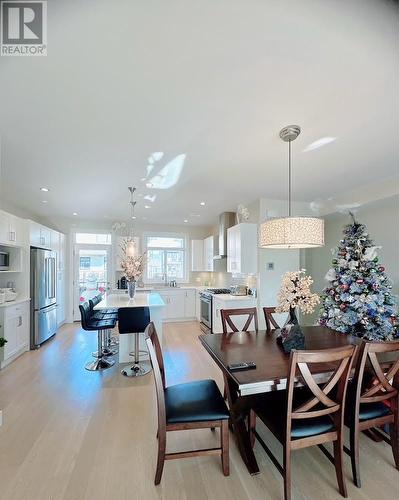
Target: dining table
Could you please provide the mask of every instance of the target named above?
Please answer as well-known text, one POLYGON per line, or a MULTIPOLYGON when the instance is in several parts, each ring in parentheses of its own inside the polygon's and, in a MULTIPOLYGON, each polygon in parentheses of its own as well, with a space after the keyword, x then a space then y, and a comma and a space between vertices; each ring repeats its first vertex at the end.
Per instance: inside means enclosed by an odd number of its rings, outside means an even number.
MULTIPOLYGON (((254 396, 274 391, 280 391, 286 389, 290 354, 286 354, 277 340, 281 333, 279 329, 269 331, 265 330, 216 334, 205 334, 199 336, 201 343, 222 371, 231 415, 231 422, 241 456, 250 474, 259 474, 259 467, 253 451, 253 446, 248 426, 250 411, 250 406, 249 402, 254 396), (229 365, 243 362, 252 362, 256 363, 256 368, 243 371, 229 371, 229 365)), ((348 345, 358 344, 362 341, 357 337, 341 333, 322 326, 304 326, 302 330, 304 338, 302 349, 311 350, 331 349, 348 345)), ((333 371, 334 367, 326 371, 326 365, 319 365, 315 363, 310 367, 313 376, 317 382, 321 384, 327 382, 333 371)), ((301 385, 299 377, 296 384, 301 385)))

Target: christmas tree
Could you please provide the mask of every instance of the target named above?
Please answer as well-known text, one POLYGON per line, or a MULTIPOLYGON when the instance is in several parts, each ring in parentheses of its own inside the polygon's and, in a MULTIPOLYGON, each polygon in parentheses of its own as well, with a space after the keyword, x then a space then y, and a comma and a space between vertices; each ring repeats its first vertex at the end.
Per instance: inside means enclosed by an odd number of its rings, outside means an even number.
POLYGON ((325 278, 329 283, 323 292, 322 301, 322 308, 319 323, 341 332, 358 336, 369 340, 380 341, 390 340, 398 334, 395 325, 397 308, 391 290, 393 285, 385 273, 385 269, 379 262, 377 251, 381 248, 374 245, 367 232, 365 225, 358 223, 352 214, 352 222, 345 226, 339 246, 332 250, 333 254, 332 267, 327 273, 325 278))

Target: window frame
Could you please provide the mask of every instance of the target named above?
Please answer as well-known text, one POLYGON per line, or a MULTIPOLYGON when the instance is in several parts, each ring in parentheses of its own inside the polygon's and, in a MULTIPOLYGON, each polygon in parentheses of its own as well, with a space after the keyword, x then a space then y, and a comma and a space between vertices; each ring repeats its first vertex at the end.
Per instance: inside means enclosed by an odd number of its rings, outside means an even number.
MULTIPOLYGON (((187 233, 180 233, 157 231, 143 232, 143 248, 147 255, 149 250, 159 250, 164 252, 164 260, 166 257, 167 252, 180 251, 183 255, 183 278, 181 279, 170 277, 167 279, 176 279, 177 283, 189 283, 189 250, 188 245, 189 239, 187 233), (162 247, 148 247, 148 237, 171 238, 178 238, 183 240, 183 246, 180 248, 162 247)), ((148 268, 146 267, 143 277, 143 282, 146 284, 152 284, 163 283, 163 281, 159 281, 159 278, 155 279, 150 279, 147 274, 148 268)))

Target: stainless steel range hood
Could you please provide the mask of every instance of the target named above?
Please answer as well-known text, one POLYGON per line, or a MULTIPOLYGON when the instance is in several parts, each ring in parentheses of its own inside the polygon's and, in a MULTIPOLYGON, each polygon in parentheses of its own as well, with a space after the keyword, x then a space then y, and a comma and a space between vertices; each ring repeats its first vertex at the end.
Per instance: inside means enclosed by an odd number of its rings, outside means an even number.
POLYGON ((227 229, 235 225, 236 223, 236 214, 233 212, 223 212, 219 217, 219 235, 215 238, 214 251, 214 259, 222 259, 227 257, 227 229))

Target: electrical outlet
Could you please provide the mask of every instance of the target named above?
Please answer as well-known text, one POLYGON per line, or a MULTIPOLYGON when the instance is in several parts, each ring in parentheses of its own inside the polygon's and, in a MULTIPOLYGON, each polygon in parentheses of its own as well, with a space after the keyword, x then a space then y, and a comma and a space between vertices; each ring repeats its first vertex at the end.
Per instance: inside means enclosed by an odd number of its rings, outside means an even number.
POLYGON ((266 269, 267 271, 271 271, 274 270, 274 264, 273 262, 269 262, 268 264, 267 262, 266 269))

